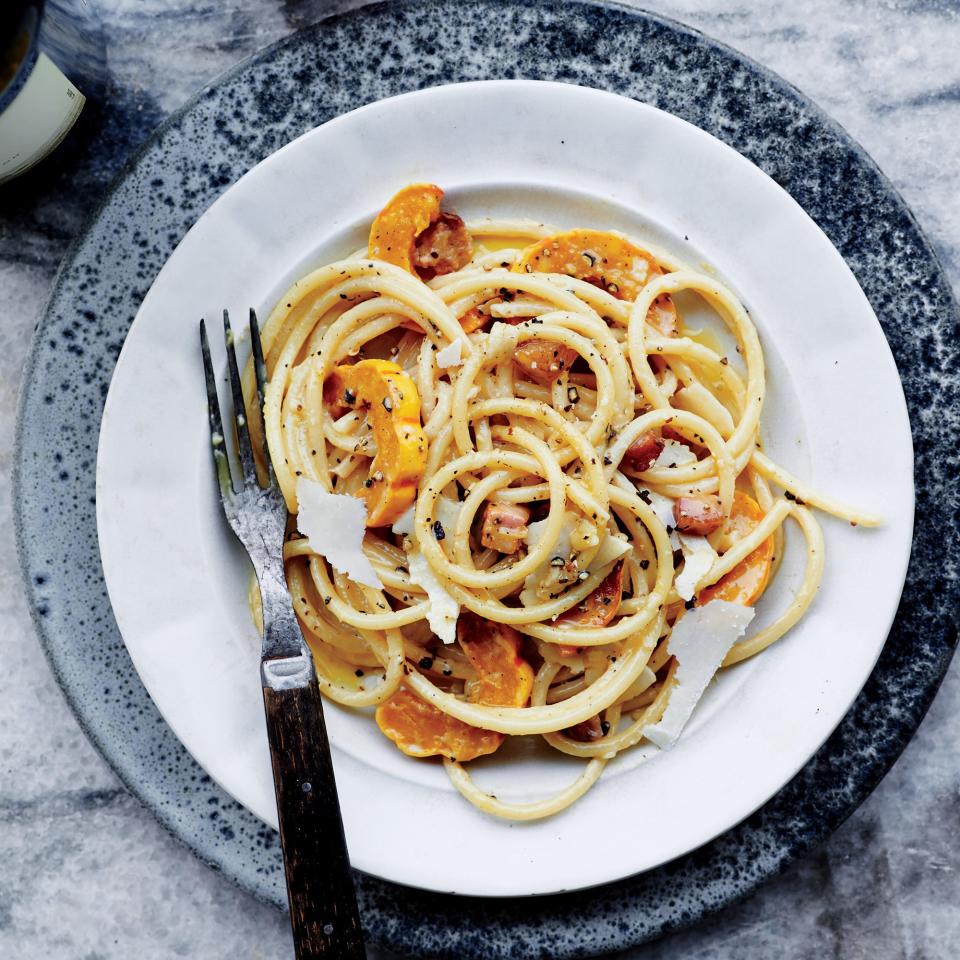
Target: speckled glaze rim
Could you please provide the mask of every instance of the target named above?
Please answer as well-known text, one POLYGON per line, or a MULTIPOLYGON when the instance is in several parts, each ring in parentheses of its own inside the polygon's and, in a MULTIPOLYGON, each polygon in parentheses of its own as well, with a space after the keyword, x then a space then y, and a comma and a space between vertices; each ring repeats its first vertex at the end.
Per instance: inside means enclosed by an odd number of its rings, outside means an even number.
MULTIPOLYGON (((254 895, 281 906, 285 900, 276 837, 212 785, 161 721, 126 656, 103 592, 93 519, 90 450, 95 448, 100 410, 83 409, 107 383, 120 341, 152 276, 198 213, 251 164, 306 128, 353 105, 416 87, 484 76, 462 62, 463 40, 494 44, 475 32, 484 25, 536 26, 541 61, 523 60, 521 45, 496 45, 487 76, 521 75, 600 86, 667 108, 730 143, 778 180, 822 227, 852 267, 883 325, 904 379, 918 453, 918 514, 930 521, 917 529, 907 586, 884 652, 856 704, 819 753, 776 797, 736 828, 667 867, 585 893, 508 901, 438 896, 357 875, 369 939, 396 950, 431 957, 584 957, 635 945, 693 922, 750 892, 826 836, 867 796, 910 740, 939 685, 957 642, 952 600, 943 582, 944 552, 957 561, 957 494, 949 483, 960 441, 956 423, 933 422, 924 412, 956 403, 955 389, 938 373, 957 368, 956 306, 934 253, 892 185, 841 128, 781 79, 731 50, 676 22, 614 4, 507 0, 398 0, 332 18, 266 49, 220 78, 164 123, 126 167, 65 259, 26 364, 19 409, 14 480, 17 543, 33 619, 59 682, 83 729, 129 788, 197 855, 254 895), (435 23, 457 24, 460 43, 440 32, 430 57, 448 56, 456 66, 417 75, 418 67, 376 79, 376 96, 330 98, 323 116, 289 118, 279 143, 262 136, 236 170, 208 173, 208 182, 169 225, 168 236, 141 255, 150 268, 139 277, 116 255, 108 267, 129 295, 112 301, 100 276, 102 249, 112 253, 106 228, 113 213, 140 201, 136 187, 149 187, 155 155, 219 101, 224 111, 240 85, 257 77, 283 86, 270 65, 314 46, 380 36, 416 41, 431 7, 435 23), (694 65, 712 80, 713 112, 679 94, 694 65), (663 61, 612 64, 602 44, 615 35, 620 49, 661 52, 663 61), (104 314, 83 307, 90 297, 84 285, 102 288, 104 314), (914 325, 906 332, 898 325, 904 303, 910 303, 914 325), (76 363, 58 365, 58 335, 76 363), (799 150, 806 168, 789 170, 788 157, 799 150), (730 93, 735 79, 748 89, 730 93)), ((124 239, 123 222, 109 224, 124 239)))

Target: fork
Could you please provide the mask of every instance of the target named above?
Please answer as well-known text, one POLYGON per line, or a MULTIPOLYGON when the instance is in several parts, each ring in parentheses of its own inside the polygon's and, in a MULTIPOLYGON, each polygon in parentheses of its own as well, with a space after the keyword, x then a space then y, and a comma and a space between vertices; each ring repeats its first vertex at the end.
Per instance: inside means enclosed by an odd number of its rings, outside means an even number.
MULTIPOLYGON (((237 483, 230 462, 205 323, 200 321, 200 340, 205 376, 212 452, 224 515, 253 563, 261 593, 263 620, 261 676, 295 953, 298 960, 325 958, 352 960, 366 957, 321 703, 312 657, 300 630, 286 585, 282 554, 287 521, 286 504, 274 477, 265 443, 260 450, 267 468, 267 486, 259 483, 229 315, 225 309, 223 319, 233 411, 232 424, 241 474, 237 483)), ((259 418, 258 436, 264 438, 263 409, 266 371, 256 314, 250 309, 250 331, 256 387, 255 415, 259 418)))

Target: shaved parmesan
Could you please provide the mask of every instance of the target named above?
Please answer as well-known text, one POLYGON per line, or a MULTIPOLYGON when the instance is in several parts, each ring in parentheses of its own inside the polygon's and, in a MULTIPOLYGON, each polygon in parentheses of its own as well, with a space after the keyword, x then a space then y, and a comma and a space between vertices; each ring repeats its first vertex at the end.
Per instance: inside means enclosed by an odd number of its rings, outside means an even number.
POLYGON ((671 545, 674 550, 680 549, 680 543, 675 531, 676 520, 674 513, 674 503, 672 499, 652 491, 641 488, 639 491, 643 498, 651 507, 658 519, 664 526, 670 538, 671 545))
MULTIPOLYGON (((435 513, 430 522, 439 521, 443 531, 443 535, 440 539, 444 540, 453 533, 461 511, 462 504, 444 496, 439 496, 436 501, 434 509, 435 513)), ((416 504, 398 518, 391 528, 392 532, 396 534, 410 537, 413 542, 417 542, 414 521, 416 504)))
POLYGON ((601 541, 598 528, 595 523, 582 517, 577 523, 574 528, 571 541, 572 549, 580 553, 598 549, 601 541))
MULTIPOLYGON (((572 551, 571 543, 575 528, 579 520, 578 515, 570 511, 565 511, 557 540, 551 552, 551 556, 562 555, 566 560, 572 551)), ((549 520, 545 519, 541 521, 535 521, 528 524, 527 542, 530 549, 534 549, 544 537, 549 520)))
POLYGON ((668 652, 678 660, 674 684, 666 710, 658 723, 645 727, 643 733, 646 738, 664 749, 671 747, 677 740, 706 688, 732 646, 744 633, 754 615, 754 609, 721 600, 713 600, 705 605, 688 611, 675 625, 668 643, 668 652))
MULTIPOLYGON (((572 551, 571 541, 578 518, 576 514, 566 511, 563 516, 563 520, 558 538, 550 554, 544 562, 525 578, 524 587, 520 594, 521 603, 525 606, 532 606, 544 599, 557 584, 558 575, 563 566, 553 567, 550 561, 559 556, 565 564, 570 558, 572 551)), ((529 523, 527 535, 528 552, 534 549, 543 538, 548 522, 545 520, 529 523)))
POLYGON ((296 493, 298 504, 297 529, 306 536, 313 551, 325 557, 335 569, 355 582, 377 589, 384 588, 361 546, 366 530, 367 508, 364 501, 351 495, 330 493, 318 482, 301 477, 297 483, 296 493))
POLYGON ((462 343, 461 339, 456 339, 447 346, 437 352, 436 359, 438 367, 442 369, 450 368, 459 366, 462 361, 461 357, 462 343))
POLYGON ((587 568, 589 572, 593 573, 609 565, 632 550, 631 544, 626 540, 618 536, 607 534, 601 543, 594 557, 587 568))
POLYGON ((395 521, 391 528, 392 532, 399 535, 412 535, 414 530, 414 525, 415 505, 413 505, 395 521))
POLYGON ((717 558, 717 554, 705 537, 677 534, 684 559, 684 565, 680 574, 676 577, 675 586, 680 597, 685 600, 689 600, 693 597, 697 584, 710 570, 717 558))
MULTIPOLYGON (((462 509, 462 504, 445 496, 441 495, 436 499, 431 520, 432 535, 440 542, 441 549, 452 560, 454 556, 454 534, 462 509)), ((415 533, 412 537, 416 543, 417 538, 415 533)))
POLYGON ((697 461, 696 456, 690 448, 684 444, 668 438, 664 443, 663 448, 653 466, 658 467, 673 467, 697 461))
POLYGON ((452 596, 436 575, 424 556, 417 550, 407 554, 411 582, 423 589, 427 596, 429 603, 427 614, 427 621, 433 633, 446 644, 452 644, 456 638, 456 625, 460 610, 460 605, 452 596))
POLYGON ((453 534, 461 512, 462 504, 445 496, 439 496, 435 503, 433 520, 440 522, 444 530, 445 539, 453 534))

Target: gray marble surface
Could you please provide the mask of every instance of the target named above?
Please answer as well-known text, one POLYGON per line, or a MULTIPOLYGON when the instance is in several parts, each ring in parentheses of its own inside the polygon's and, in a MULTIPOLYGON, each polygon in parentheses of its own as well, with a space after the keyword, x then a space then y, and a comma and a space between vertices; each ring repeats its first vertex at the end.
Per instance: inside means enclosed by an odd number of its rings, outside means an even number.
MULTIPOLYGON (((124 789, 86 741, 60 695, 34 638, 19 585, 11 533, 9 480, 17 382, 32 328, 40 313, 59 261, 100 191, 137 141, 199 86, 261 46, 328 12, 359 4, 288 0, 232 0, 199 4, 181 0, 94 0, 107 22, 115 114, 96 147, 103 160, 72 183, 56 186, 40 200, 29 194, 0 198, 0 493, 0 788, 0 957, 84 960, 126 957, 280 958, 291 954, 285 918, 234 889, 169 837, 124 789)), ((913 743, 877 791, 826 845, 747 901, 695 928, 633 953, 631 957, 747 958, 952 958, 960 953, 960 866, 958 777, 950 754, 952 721, 960 712, 960 685, 955 667, 913 743)), ((864 145, 913 206, 960 293, 960 7, 944 0, 814 0, 803 5, 746 4, 725 0, 682 0, 655 8, 699 28, 771 67, 816 100, 864 145)))

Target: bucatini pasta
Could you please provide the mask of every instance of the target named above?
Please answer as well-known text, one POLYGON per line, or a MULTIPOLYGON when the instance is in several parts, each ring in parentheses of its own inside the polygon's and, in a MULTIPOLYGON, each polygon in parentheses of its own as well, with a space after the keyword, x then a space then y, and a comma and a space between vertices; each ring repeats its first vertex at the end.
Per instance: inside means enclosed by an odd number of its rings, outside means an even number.
POLYGON ((263 329, 269 379, 264 408, 267 445, 277 480, 301 531, 325 530, 305 538, 293 531, 285 546, 288 584, 326 696, 349 707, 375 707, 378 727, 412 757, 441 757, 455 787, 482 811, 511 819, 535 819, 560 811, 589 789, 612 757, 644 741, 670 746, 714 671, 761 652, 795 624, 813 600, 824 568, 823 537, 811 507, 865 526, 877 520, 822 496, 772 462, 759 447, 766 372, 757 330, 739 300, 721 282, 647 243, 596 228, 559 231, 525 220, 467 223, 442 207, 443 191, 430 183, 402 189, 373 221, 367 249, 305 275, 283 295, 263 329), (477 788, 463 764, 496 751, 507 736, 539 735, 553 748, 586 761, 581 775, 560 795, 524 803, 503 802, 477 788), (776 573, 787 520, 799 530, 808 551, 803 581, 787 606, 769 626, 744 637, 753 606, 776 573), (678 294, 697 294, 723 320, 737 344, 733 357, 687 328, 675 301, 678 294), (366 530, 335 526, 343 496, 363 500, 366 530), (350 540, 371 575, 351 579, 344 572, 350 540))

